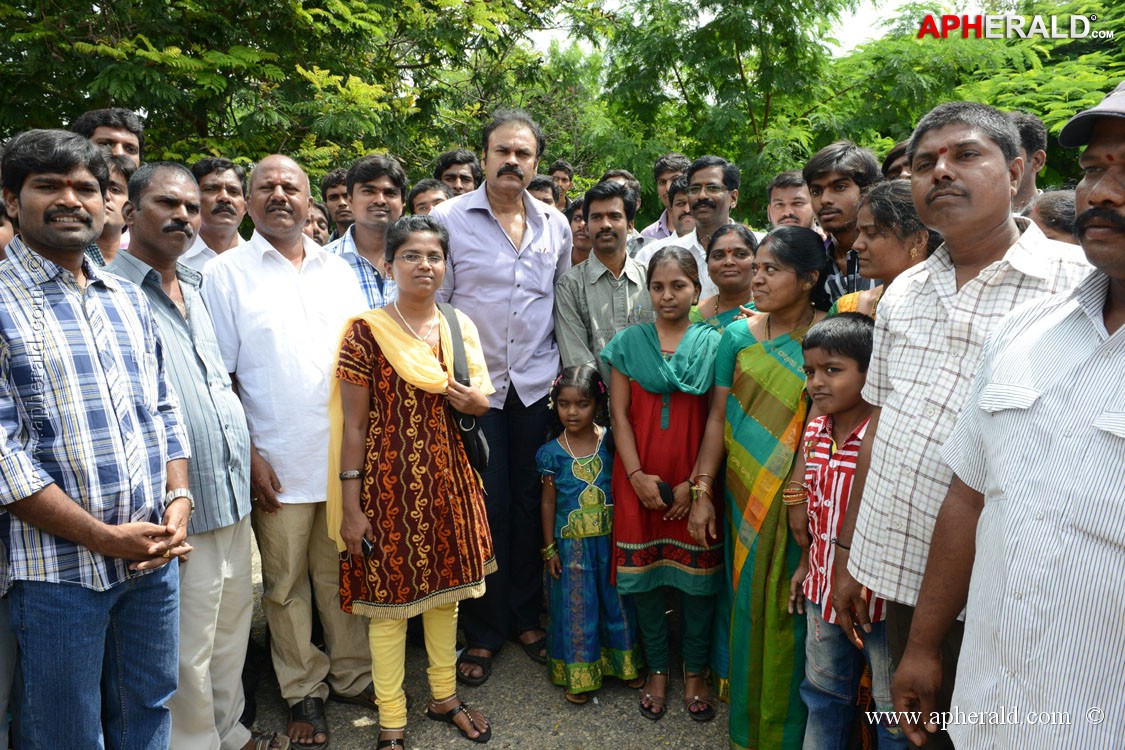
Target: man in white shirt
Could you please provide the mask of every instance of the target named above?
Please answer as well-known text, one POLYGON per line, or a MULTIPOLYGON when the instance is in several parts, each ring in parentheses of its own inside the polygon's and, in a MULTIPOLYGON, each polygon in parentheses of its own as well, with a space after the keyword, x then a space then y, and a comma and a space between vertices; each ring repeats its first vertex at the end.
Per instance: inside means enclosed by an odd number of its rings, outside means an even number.
POLYGON ((249 212, 256 229, 248 244, 222 254, 208 266, 202 291, 213 320, 222 356, 236 383, 250 428, 252 521, 261 554, 264 585, 263 608, 270 628, 273 662, 282 696, 290 705, 289 737, 297 747, 323 747, 329 740, 323 705, 330 692, 371 706, 372 690, 366 621, 340 610, 338 554, 327 534, 325 513, 329 424, 327 404, 339 335, 347 319, 367 308, 354 275, 344 260, 325 252, 303 233, 311 203, 307 176, 292 159, 275 154, 261 161, 251 174, 249 212), (328 654, 320 652, 310 641, 312 607, 314 599, 324 628, 328 654))
POLYGON ((740 180, 740 171, 737 166, 718 156, 708 155, 696 159, 687 170, 687 192, 695 224, 695 231, 684 237, 673 236, 649 243, 634 257, 646 267, 659 248, 671 246, 685 247, 696 258, 702 286, 701 299, 717 295, 718 289, 707 272, 706 249, 712 235, 719 227, 731 222, 730 213, 737 205, 740 180))
POLYGON ((192 243, 178 261, 202 273, 206 264, 220 253, 246 243, 237 231, 246 213, 245 188, 245 169, 226 158, 209 158, 200 159, 192 165, 191 170, 199 185, 201 197, 200 228, 192 243))

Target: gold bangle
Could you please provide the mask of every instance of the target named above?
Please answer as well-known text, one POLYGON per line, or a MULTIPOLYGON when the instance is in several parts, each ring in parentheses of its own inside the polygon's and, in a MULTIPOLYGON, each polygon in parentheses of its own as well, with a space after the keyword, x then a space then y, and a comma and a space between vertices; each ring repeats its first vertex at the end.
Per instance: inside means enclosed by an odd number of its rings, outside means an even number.
POLYGON ((557 555, 558 553, 557 543, 553 542, 540 550, 543 561, 548 561, 557 555))
POLYGON ((800 499, 795 499, 791 500, 783 497, 783 501, 784 505, 789 506, 795 506, 804 504, 808 502, 807 496, 800 499))

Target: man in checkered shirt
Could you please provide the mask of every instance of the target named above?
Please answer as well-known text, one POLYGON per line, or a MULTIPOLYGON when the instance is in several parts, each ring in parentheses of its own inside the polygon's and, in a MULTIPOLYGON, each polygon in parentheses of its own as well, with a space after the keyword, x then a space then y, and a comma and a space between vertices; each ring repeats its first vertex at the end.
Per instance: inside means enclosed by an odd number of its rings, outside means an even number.
MULTIPOLYGON (((874 350, 863 398, 876 407, 859 457, 851 503, 838 542, 833 603, 844 630, 867 624, 863 586, 887 600, 887 640, 896 666, 905 648, 937 515, 953 476, 940 454, 969 391, 984 341, 1005 314, 1023 302, 1072 289, 1090 270, 1076 247, 1047 239, 1033 223, 1010 214, 1011 201, 1024 171, 1017 131, 1006 114, 984 104, 953 102, 938 106, 919 122, 908 147, 914 201, 923 224, 943 234, 945 241, 929 259, 898 276, 880 301, 875 330, 874 350)), ((947 710, 962 630, 955 625, 943 643, 944 692, 938 699, 938 710, 947 710)), ((952 747, 945 732, 931 737, 930 746, 952 747)))

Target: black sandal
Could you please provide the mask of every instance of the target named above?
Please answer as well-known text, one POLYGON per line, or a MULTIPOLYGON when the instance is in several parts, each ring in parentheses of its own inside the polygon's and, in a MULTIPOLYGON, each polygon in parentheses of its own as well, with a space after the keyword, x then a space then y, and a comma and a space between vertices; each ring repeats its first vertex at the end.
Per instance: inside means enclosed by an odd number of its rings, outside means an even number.
POLYGON ((491 726, 486 723, 486 727, 482 730, 476 724, 469 710, 469 705, 454 696, 439 702, 432 701, 426 712, 426 716, 432 720, 453 725, 458 731, 462 737, 476 743, 482 744, 486 743, 491 739, 492 733, 491 726), (456 724, 454 720, 459 713, 465 713, 472 728, 477 730, 479 734, 475 738, 470 736, 466 731, 456 724), (440 704, 448 702, 454 699, 458 700, 458 705, 443 713, 436 713, 433 708, 440 704))
POLYGON ((525 654, 534 661, 541 664, 547 664, 548 660, 546 655, 547 639, 545 635, 533 642, 525 643, 521 641, 520 643, 525 654))
POLYGON ((483 685, 489 679, 492 669, 492 662, 493 656, 481 656, 468 653, 468 648, 458 658, 456 664, 457 675, 456 675, 457 681, 465 685, 476 687, 483 685), (461 665, 466 663, 480 667, 483 674, 479 677, 473 677, 464 673, 461 669, 461 665))
POLYGON ((307 696, 289 708, 289 724, 300 723, 309 724, 312 728, 312 738, 321 733, 326 739, 321 743, 301 743, 291 739, 291 747, 297 747, 303 750, 322 750, 329 745, 329 731, 325 716, 323 699, 312 696, 307 696))
POLYGON ((691 719, 698 722, 706 722, 715 719, 715 702, 713 696, 704 696, 696 695, 690 697, 687 693, 687 680, 692 679, 706 680, 705 676, 701 674, 685 674, 685 688, 684 705, 691 719))
MULTIPOLYGON (((385 748, 392 750, 406 750, 405 737, 396 737, 398 738, 379 739, 376 745, 376 750, 382 750, 385 748)), ((404 730, 384 730, 388 731, 404 732, 404 730)))
POLYGON ((291 746, 291 741, 288 737, 275 732, 252 732, 251 742, 253 742, 254 750, 288 750, 291 746))
POLYGON ((662 672, 650 672, 642 688, 642 697, 639 705, 640 711, 645 718, 653 721, 657 721, 663 718, 666 712, 667 674, 662 672), (665 677, 665 694, 654 694, 647 692, 648 680, 655 676, 661 676, 665 677))

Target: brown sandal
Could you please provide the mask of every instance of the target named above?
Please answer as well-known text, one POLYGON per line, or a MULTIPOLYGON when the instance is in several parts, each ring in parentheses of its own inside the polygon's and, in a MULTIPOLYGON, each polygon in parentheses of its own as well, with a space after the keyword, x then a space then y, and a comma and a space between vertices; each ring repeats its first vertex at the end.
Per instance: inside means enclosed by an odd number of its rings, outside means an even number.
POLYGON ((640 703, 640 711, 642 715, 651 720, 656 721, 664 717, 665 712, 666 696, 663 694, 654 694, 647 692, 648 680, 655 676, 660 676, 665 677, 665 691, 667 684, 667 677, 666 673, 658 672, 650 672, 644 684, 646 691, 642 693, 642 697, 640 703))
POLYGON ((690 679, 706 680, 702 674, 685 674, 685 690, 684 705, 691 718, 698 722, 705 722, 713 720, 715 716, 715 702, 712 696, 688 695, 687 682, 690 679))

